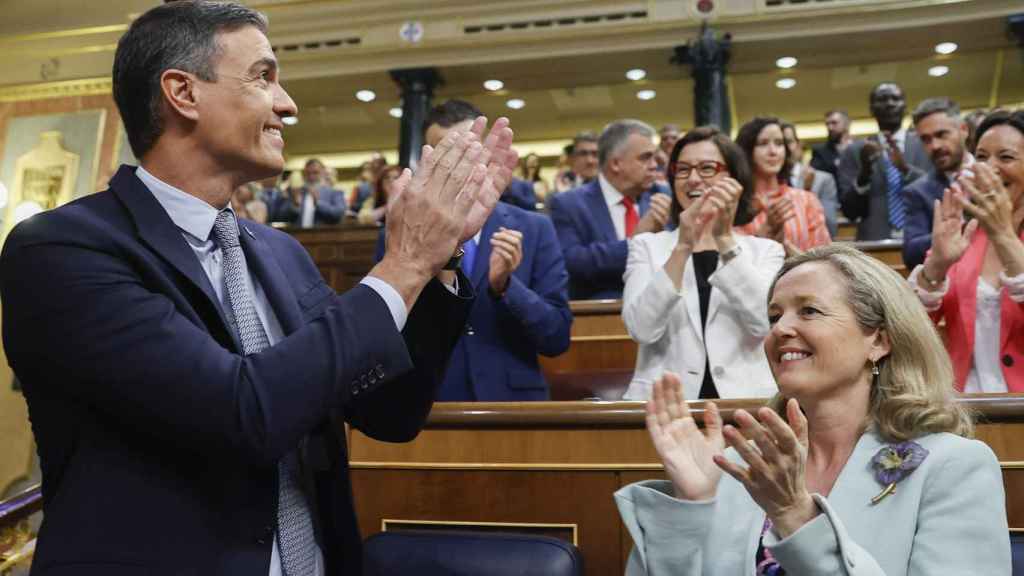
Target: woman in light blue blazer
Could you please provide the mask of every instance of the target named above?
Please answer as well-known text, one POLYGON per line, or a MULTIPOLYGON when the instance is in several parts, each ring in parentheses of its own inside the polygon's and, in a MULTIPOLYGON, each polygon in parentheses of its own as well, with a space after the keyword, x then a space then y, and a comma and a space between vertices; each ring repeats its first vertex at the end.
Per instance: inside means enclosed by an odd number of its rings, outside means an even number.
POLYGON ((998 461, 987 445, 969 438, 974 430, 970 417, 954 399, 952 367, 937 334, 906 282, 883 264, 851 248, 831 244, 788 259, 768 292, 771 329, 764 345, 780 394, 754 415, 737 409, 733 426, 724 426, 714 403, 707 403, 703 433, 696 425, 682 397, 678 377, 668 373, 655 384, 648 406, 647 426, 670 480, 633 483, 615 494, 620 513, 636 544, 627 566, 627 575, 920 576, 941 574, 1007 576, 1011 571, 1004 493, 998 461))

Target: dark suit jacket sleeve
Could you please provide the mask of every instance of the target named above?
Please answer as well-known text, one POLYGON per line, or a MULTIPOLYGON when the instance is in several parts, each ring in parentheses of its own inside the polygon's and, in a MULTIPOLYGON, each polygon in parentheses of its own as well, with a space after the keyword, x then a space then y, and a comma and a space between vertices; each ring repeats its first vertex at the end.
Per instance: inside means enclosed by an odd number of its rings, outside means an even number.
POLYGON ((835 169, 835 166, 830 164, 823 154, 822 149, 823 144, 812 147, 812 157, 810 162, 810 166, 815 169, 827 172, 831 174, 835 169))
POLYGON ((290 191, 283 191, 281 195, 278 197, 275 205, 274 214, 276 221, 285 222, 291 224, 295 223, 299 217, 301 209, 292 202, 290 191))
POLYGON ((458 282, 461 293, 454 295, 437 280, 432 280, 424 289, 410 313, 402 335, 412 361, 412 370, 361 398, 353 398, 345 407, 346 418, 352 425, 375 439, 394 442, 405 442, 414 438, 425 423, 437 391, 443 379, 449 357, 465 325, 473 300, 470 281, 460 272, 458 282))
POLYGON ((902 251, 904 265, 911 270, 919 264, 923 263, 927 251, 931 246, 931 232, 933 205, 933 201, 928 194, 926 184, 928 179, 923 178, 917 180, 903 191, 906 205, 906 218, 904 226, 904 238, 902 251))
POLYGON ((837 183, 840 206, 847 218, 855 221, 866 216, 868 211, 868 194, 859 194, 856 189, 857 179, 861 169, 859 152, 863 146, 863 140, 851 144, 844 149, 840 158, 837 183))
MULTIPOLYGON (((628 242, 624 240, 605 242, 594 242, 586 244, 581 240, 572 212, 583 209, 577 206, 570 206, 562 195, 557 195, 552 198, 550 214, 561 245, 567 271, 575 282, 595 282, 611 278, 621 279, 624 272, 628 253, 628 242)), ((586 217, 581 214, 576 214, 581 218, 586 217)))
MULTIPOLYGON (((153 290, 134 265, 102 241, 70 243, 20 241, 16 230, 5 246, 0 281, 4 311, 4 339, 12 366, 24 380, 46 386, 48 394, 62 394, 112 418, 126 427, 207 456, 242 458, 264 466, 275 462, 338 406, 352 403, 352 381, 378 368, 384 378, 376 385, 413 369, 411 358, 383 300, 372 289, 360 285, 331 301, 332 293, 325 290, 314 319, 261 353, 243 357, 224 348, 168 295, 153 290), (55 345, 64 348, 60 354, 47 354, 55 345)), ((294 258, 309 258, 301 249, 293 248, 294 258)))
MULTIPOLYGON (((566 351, 569 347, 572 318, 568 303, 568 277, 553 226, 549 220, 541 215, 532 219, 535 225, 523 234, 534 234, 535 238, 527 239, 535 246, 529 286, 514 274, 510 277, 509 286, 499 302, 499 309, 517 319, 523 330, 523 334, 541 355, 556 356, 566 351)), ((480 297, 493 297, 488 294, 480 297)))
POLYGON ((537 202, 532 183, 521 179, 513 179, 500 198, 503 201, 528 211, 536 211, 536 206, 537 202))

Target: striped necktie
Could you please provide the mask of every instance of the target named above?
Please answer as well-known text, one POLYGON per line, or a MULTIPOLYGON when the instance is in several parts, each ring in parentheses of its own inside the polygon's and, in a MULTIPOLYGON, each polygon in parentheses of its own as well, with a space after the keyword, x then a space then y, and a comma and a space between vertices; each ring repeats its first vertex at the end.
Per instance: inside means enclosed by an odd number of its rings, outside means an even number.
MULTIPOLYGON (((316 567, 316 544, 309 505, 300 487, 297 451, 292 451, 285 455, 278 464, 279 485, 277 515, 277 539, 285 576, 303 576, 315 574, 316 567)), ((239 240, 239 231, 233 212, 225 209, 219 212, 214 223, 213 234, 222 252, 222 265, 224 286, 228 295, 232 316, 242 344, 243 354, 248 355, 259 353, 270 346, 269 339, 257 313, 246 281, 247 273, 239 240)))
POLYGON ((882 156, 887 186, 887 198, 889 222, 892 228, 898 230, 902 230, 904 226, 906 215, 906 210, 902 193, 903 184, 901 172, 891 160, 888 153, 882 156))

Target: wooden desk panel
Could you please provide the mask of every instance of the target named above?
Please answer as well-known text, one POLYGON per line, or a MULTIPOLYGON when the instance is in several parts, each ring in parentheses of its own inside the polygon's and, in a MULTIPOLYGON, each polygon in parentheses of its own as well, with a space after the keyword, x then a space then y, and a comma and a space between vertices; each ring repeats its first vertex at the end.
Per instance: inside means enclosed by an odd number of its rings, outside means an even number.
POLYGON ((289 227, 282 229, 293 236, 306 248, 327 284, 339 292, 344 292, 356 285, 370 270, 375 263, 374 259, 379 229, 376 225, 361 225, 346 221, 335 226, 324 226, 308 229, 289 227))
MULTIPOLYGON (((632 541, 619 520, 612 495, 618 488, 640 480, 665 476, 644 426, 643 404, 638 402, 540 402, 532 403, 437 403, 426 428, 412 443, 394 444, 373 441, 354 430, 349 437, 353 490, 364 537, 381 530, 383 519, 446 522, 513 524, 508 530, 544 533, 567 533, 564 525, 574 525, 589 576, 622 574, 632 541)), ((964 400, 987 421, 978 427, 977 437, 990 445, 1002 463, 1007 497, 1007 515, 1011 528, 1024 528, 1024 395, 965 396, 964 400)), ((736 400, 720 402, 725 420, 730 421, 735 408, 755 409, 761 401, 736 400)), ((703 402, 691 402, 691 408, 700 423, 703 402)))

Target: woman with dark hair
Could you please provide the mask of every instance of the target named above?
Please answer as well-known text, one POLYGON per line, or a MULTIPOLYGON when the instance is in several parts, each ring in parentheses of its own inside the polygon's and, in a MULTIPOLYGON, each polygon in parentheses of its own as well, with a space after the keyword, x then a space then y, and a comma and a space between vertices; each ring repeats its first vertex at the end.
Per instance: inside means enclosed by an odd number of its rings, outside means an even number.
POLYGON ((676 229, 635 235, 631 240, 624 281, 623 320, 631 336, 640 344, 634 377, 624 397, 631 399, 648 399, 653 383, 666 370, 681 374, 688 398, 726 398, 772 396, 776 389, 761 342, 769 330, 766 305, 770 281, 782 264, 785 255, 781 246, 772 240, 736 234, 733 227, 750 221, 751 175, 742 151, 726 136, 713 127, 700 127, 689 132, 676 143, 669 159, 667 174, 672 196, 671 218, 676 229))
POLYGON ((909 279, 919 298, 936 322, 945 321, 947 346, 956 378, 955 385, 960 392, 1024 392, 1024 111, 991 113, 979 126, 975 160, 971 172, 964 172, 935 205, 932 232, 932 246, 923 263, 913 270, 909 279), (964 226, 963 212, 973 219, 964 226))
POLYGON ((762 237, 775 239, 784 245, 788 256, 831 242, 822 205, 813 193, 788 186, 792 163, 789 151, 785 143, 781 120, 773 117, 757 117, 742 126, 738 133, 736 143, 744 152, 752 168, 755 192, 752 203, 754 210, 754 219, 742 228, 744 232, 762 237))
POLYGON ((540 176, 540 157, 535 153, 529 153, 521 161, 520 166, 521 178, 532 185, 535 196, 538 201, 543 202, 546 198, 550 190, 548 183, 540 176))
POLYGON ((386 213, 387 203, 393 188, 393 184, 401 174, 401 168, 397 166, 383 166, 379 171, 374 183, 372 195, 365 200, 358 214, 358 221, 362 224, 382 223, 386 213))

